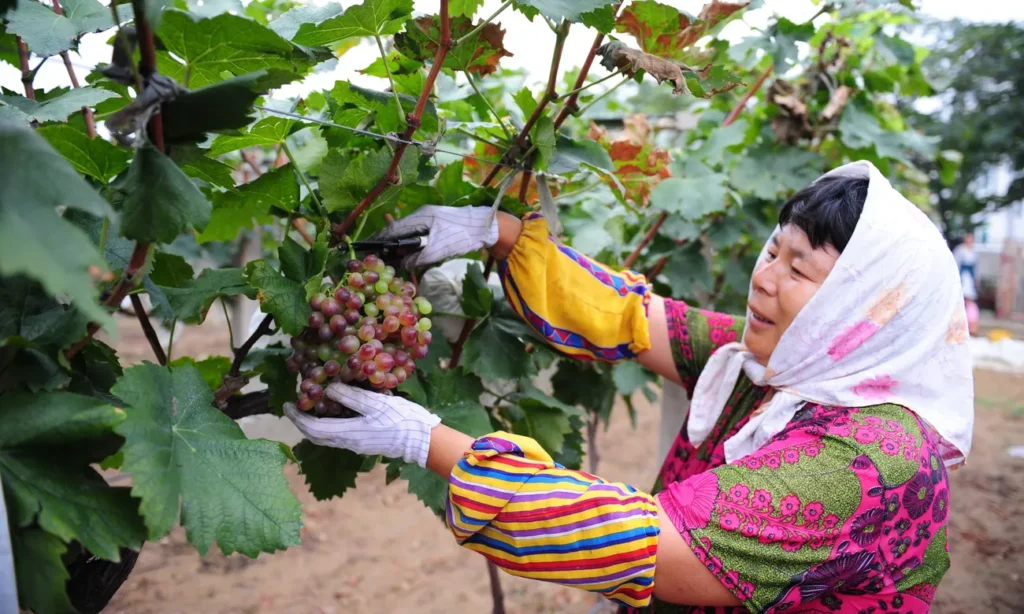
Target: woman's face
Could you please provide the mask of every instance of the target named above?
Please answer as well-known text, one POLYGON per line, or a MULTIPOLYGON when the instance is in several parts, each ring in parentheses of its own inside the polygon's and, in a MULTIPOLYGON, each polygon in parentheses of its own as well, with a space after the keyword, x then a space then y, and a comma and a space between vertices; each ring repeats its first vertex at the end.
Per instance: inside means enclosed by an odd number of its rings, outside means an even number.
POLYGON ((743 342, 759 363, 765 366, 783 334, 797 315, 821 286, 833 268, 840 254, 831 244, 813 249, 806 234, 800 228, 788 223, 770 242, 766 256, 753 273, 751 291, 747 302, 750 313, 743 342))

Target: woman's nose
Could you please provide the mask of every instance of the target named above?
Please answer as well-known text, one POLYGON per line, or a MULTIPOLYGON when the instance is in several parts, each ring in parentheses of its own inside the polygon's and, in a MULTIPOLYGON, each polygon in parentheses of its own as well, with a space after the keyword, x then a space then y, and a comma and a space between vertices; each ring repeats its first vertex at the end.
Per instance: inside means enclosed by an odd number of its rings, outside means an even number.
POLYGON ((775 264, 775 261, 762 264, 759 268, 755 269, 752 279, 752 287, 756 290, 770 296, 774 296, 777 289, 773 264, 775 264))

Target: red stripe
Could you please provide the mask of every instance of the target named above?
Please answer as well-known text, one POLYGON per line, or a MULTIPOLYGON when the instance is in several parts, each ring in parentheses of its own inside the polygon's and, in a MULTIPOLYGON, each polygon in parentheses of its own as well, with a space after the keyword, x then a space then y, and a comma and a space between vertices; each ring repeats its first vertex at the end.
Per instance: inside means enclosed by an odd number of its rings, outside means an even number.
POLYGON ((492 516, 500 511, 501 506, 494 506, 485 504, 481 502, 452 493, 450 495, 453 502, 461 507, 472 509, 472 510, 488 514, 492 516))
POLYGON ((565 506, 551 506, 535 510, 528 510, 513 512, 500 512, 495 519, 500 522, 528 522, 572 514, 605 504, 616 505, 625 505, 631 503, 648 501, 645 496, 635 496, 625 499, 620 499, 612 497, 605 497, 589 499, 565 506))
POLYGON ((622 586, 609 593, 603 593, 609 598, 619 594, 626 595, 638 601, 642 601, 648 599, 651 595, 653 591, 653 586, 649 586, 639 590, 631 588, 627 586, 622 586))
POLYGON ((548 463, 545 463, 541 461, 531 461, 516 457, 512 457, 503 455, 498 455, 487 458, 489 462, 508 465, 509 466, 520 468, 535 469, 542 469, 540 470, 551 468, 548 463))
POLYGON ((550 571, 595 569, 627 562, 642 560, 650 556, 648 548, 645 547, 630 551, 598 558, 592 558, 580 561, 565 560, 561 561, 542 561, 523 563, 513 561, 494 554, 489 550, 485 552, 486 556, 505 568, 519 571, 536 572, 550 571))

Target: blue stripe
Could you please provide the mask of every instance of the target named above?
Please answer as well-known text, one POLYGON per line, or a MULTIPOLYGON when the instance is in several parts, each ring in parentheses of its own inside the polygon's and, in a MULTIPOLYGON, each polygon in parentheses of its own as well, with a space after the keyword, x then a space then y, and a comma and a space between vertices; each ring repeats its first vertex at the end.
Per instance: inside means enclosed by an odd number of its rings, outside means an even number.
POLYGON ((531 555, 552 554, 562 554, 584 550, 596 549, 633 542, 651 535, 645 528, 636 528, 595 538, 577 540, 570 544, 560 545, 545 545, 516 548, 505 543, 478 533, 469 538, 467 542, 483 545, 511 555, 523 557, 531 555))
POLYGON ((540 474, 520 474, 507 472, 501 470, 469 465, 467 461, 464 459, 459 462, 459 468, 467 473, 474 475, 499 479, 507 482, 524 483, 528 481, 533 481, 543 483, 568 483, 586 486, 604 483, 603 481, 589 481, 579 480, 566 476, 552 476, 540 474))
MULTIPOLYGON (((647 287, 645 283, 638 282, 634 285, 630 286, 625 279, 619 277, 614 273, 602 270, 599 271, 609 276, 611 284, 605 282, 598 277, 595 270, 586 261, 586 257, 571 248, 557 243, 549 235, 548 240, 555 244, 556 248, 565 255, 597 281, 603 285, 613 288, 617 292, 621 292, 621 288, 625 288, 627 292, 636 294, 642 297, 646 294, 647 287)), ((637 272, 632 273, 639 276, 637 272)))

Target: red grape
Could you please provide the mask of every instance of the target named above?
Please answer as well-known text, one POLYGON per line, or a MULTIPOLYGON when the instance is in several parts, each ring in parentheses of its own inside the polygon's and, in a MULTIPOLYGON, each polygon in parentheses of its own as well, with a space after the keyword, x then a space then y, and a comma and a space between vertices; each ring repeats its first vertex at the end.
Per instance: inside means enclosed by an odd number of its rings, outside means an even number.
POLYGON ((362 317, 357 309, 350 309, 344 312, 344 317, 347 322, 352 325, 356 324, 362 317))
POLYGON ((368 270, 376 271, 378 266, 383 262, 380 259, 380 258, 373 254, 368 254, 363 260, 363 266, 368 270))
POLYGON ((297 403, 297 407, 302 411, 308 412, 314 408, 315 402, 311 399, 305 394, 303 394, 298 397, 297 403))
POLYGON ((375 335, 375 339, 381 341, 385 340, 388 336, 388 332, 384 330, 384 328, 379 324, 374 327, 375 335))
POLYGON ((394 354, 396 365, 401 366, 405 365, 409 358, 408 353, 403 350, 398 349, 394 354))
POLYGON ((322 303, 321 310, 326 317, 330 317, 337 314, 341 313, 342 309, 340 304, 333 298, 328 298, 322 303))
POLYGON ((403 283, 400 292, 401 295, 405 297, 411 297, 415 294, 416 290, 415 285, 411 282, 408 281, 403 283))
POLYGON ((378 309, 383 310, 391 304, 391 300, 390 296, 386 294, 383 294, 378 296, 375 300, 375 304, 378 309))
POLYGON ((394 344, 390 343, 384 343, 382 346, 381 351, 390 355, 394 356, 397 350, 397 348, 394 344))
POLYGON ((363 362, 360 368, 361 371, 364 375, 369 376, 373 374, 377 371, 376 364, 372 361, 363 362))
POLYGON ((298 353, 305 349, 306 345, 304 341, 299 337, 292 337, 290 341, 291 347, 298 353))
POLYGON ((340 314, 335 315, 331 316, 329 323, 331 330, 337 335, 342 335, 346 326, 347 326, 347 322, 344 317, 344 316, 340 314))
POLYGON ((414 358, 419 359, 425 358, 427 356, 429 349, 427 345, 416 345, 413 351, 414 358))
POLYGON ((368 376, 370 383, 376 386, 382 386, 386 379, 387 375, 382 371, 378 370, 368 376))
POLYGON ((285 363, 286 365, 286 369, 290 372, 298 372, 301 366, 298 360, 294 356, 286 359, 285 363))
POLYGON ((324 341, 330 340, 333 336, 333 331, 330 325, 324 323, 318 330, 318 334, 320 339, 324 341))
POLYGON ((360 369, 362 361, 357 354, 354 354, 348 358, 346 362, 346 366, 354 371, 360 369))
POLYGON ((304 379, 300 385, 299 390, 303 393, 308 393, 310 386, 316 385, 316 382, 310 379, 304 379))
POLYGON ((347 289, 343 287, 339 287, 334 293, 334 296, 337 301, 342 304, 346 303, 349 299, 352 293, 347 289))
POLYGON ((400 383, 397 377, 392 373, 385 374, 384 387, 390 389, 396 388, 400 383))
POLYGON ((325 317, 323 313, 319 311, 312 311, 309 316, 309 327, 313 329, 317 329, 325 323, 325 317))
POLYGON ((376 352, 379 353, 383 352, 383 345, 380 341, 376 339, 369 340, 369 345, 373 346, 376 352))
POLYGON ((310 385, 306 393, 310 399, 316 400, 323 396, 324 390, 319 384, 314 383, 310 385))
POLYGON ((326 381, 327 375, 323 368, 319 366, 313 369, 310 376, 313 381, 319 384, 321 384, 326 381))
POLYGON ((354 336, 345 336, 338 342, 338 349, 345 354, 354 354, 359 348, 360 343, 358 338, 354 336))
POLYGON ((369 271, 364 274, 364 280, 368 286, 374 285, 378 281, 380 280, 380 274, 375 271, 369 271))
POLYGON ((347 270, 353 273, 358 272, 363 270, 363 264, 358 260, 354 259, 347 262, 347 270))
POLYGON ((388 333, 392 333, 396 331, 400 328, 401 324, 399 318, 394 316, 389 316, 384 319, 382 325, 384 331, 388 333))
POLYGON ((405 368, 400 366, 397 366, 392 369, 392 374, 396 377, 399 384, 404 382, 408 376, 407 372, 405 368))
POLYGON ((410 311, 402 311, 398 317, 399 322, 403 326, 410 327, 415 325, 417 320, 415 315, 410 311))
POLYGON ((358 335, 359 339, 365 342, 367 342, 375 337, 375 331, 373 326, 366 324, 360 327, 358 335))
POLYGON ((318 293, 309 299, 309 304, 312 310, 317 311, 321 309, 322 304, 327 297, 323 294, 318 293))
POLYGON ((401 310, 397 306, 393 305, 389 305, 383 309, 383 313, 385 317, 394 316, 399 316, 401 310))
POLYGON ((385 372, 390 371, 394 366, 394 358, 390 355, 386 353, 381 353, 376 355, 373 359, 376 364, 378 369, 385 372))
POLYGON ((425 346, 430 344, 432 338, 432 334, 428 331, 420 331, 418 334, 418 342, 425 346))
POLYGON ((401 329, 401 340, 403 344, 407 346, 411 346, 415 344, 417 340, 417 333, 416 329, 410 326, 406 326, 401 329))
POLYGON ((377 352, 375 348, 371 345, 367 343, 360 346, 358 353, 359 358, 364 361, 368 361, 374 359, 377 352))
POLYGON ((361 294, 352 294, 348 300, 345 304, 349 309, 357 310, 364 305, 364 300, 361 294))
POLYGON ((333 378, 334 376, 338 375, 341 369, 340 363, 332 359, 326 362, 323 367, 325 372, 328 376, 333 378))
POLYGON ((353 288, 357 289, 361 289, 365 286, 365 282, 362 275, 357 272, 350 274, 348 278, 348 285, 353 288))

